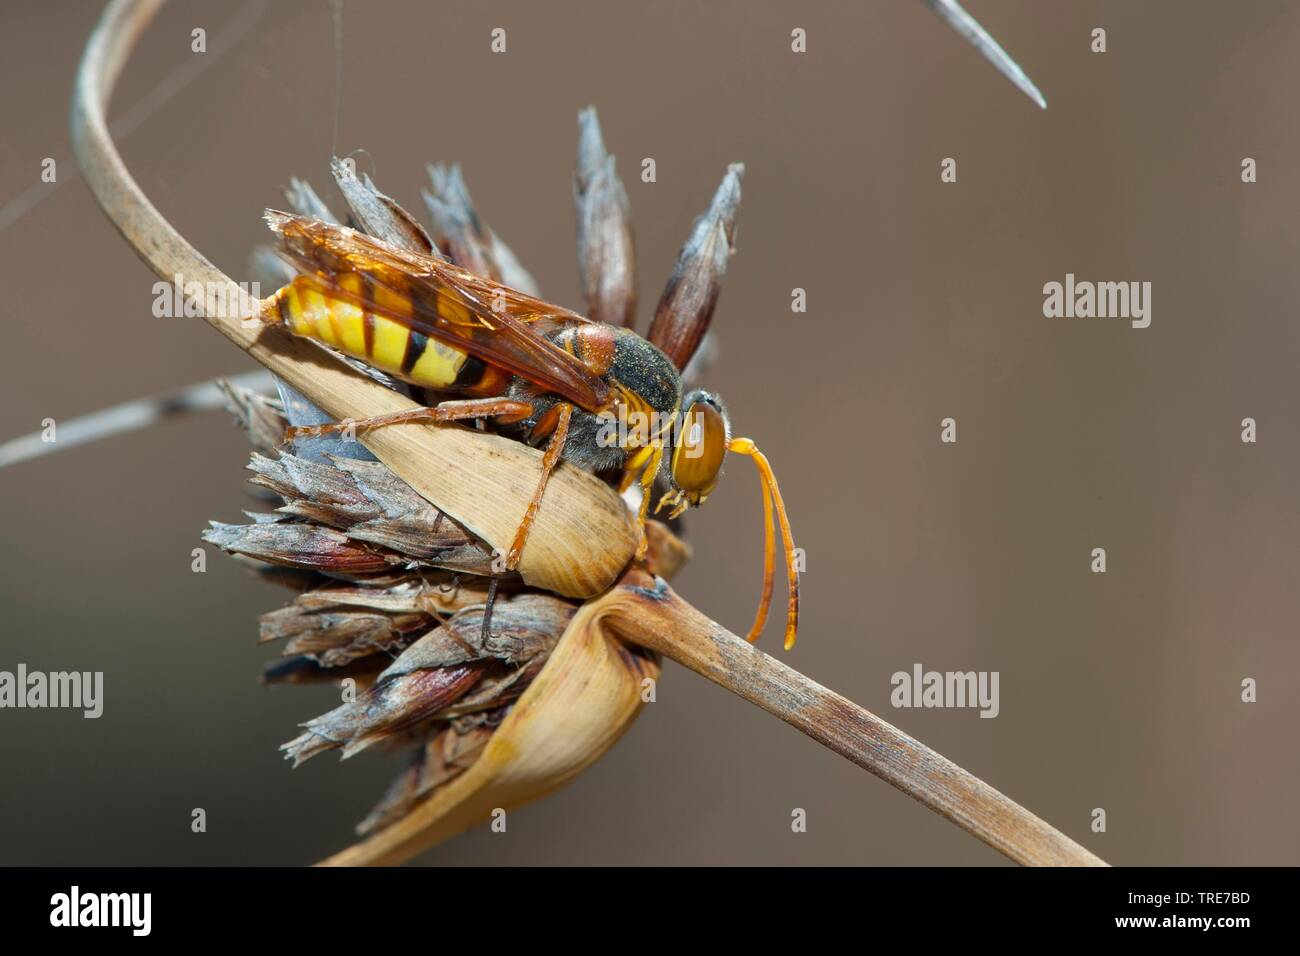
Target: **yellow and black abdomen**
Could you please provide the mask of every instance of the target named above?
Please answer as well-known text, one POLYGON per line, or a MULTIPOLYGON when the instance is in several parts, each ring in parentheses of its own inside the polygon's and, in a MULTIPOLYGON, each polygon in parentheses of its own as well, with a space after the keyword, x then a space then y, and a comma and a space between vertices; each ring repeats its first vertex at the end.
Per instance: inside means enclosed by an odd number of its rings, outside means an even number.
MULTIPOLYGON (((274 294, 267 318, 299 336, 311 338, 408 383, 434 389, 472 395, 501 395, 510 380, 509 374, 387 316, 367 310, 351 300, 326 294, 309 278, 300 276, 274 294)), ((338 276, 335 281, 342 291, 359 302, 372 302, 391 313, 411 315, 411 301, 386 289, 372 285, 363 275, 352 273, 338 276)))

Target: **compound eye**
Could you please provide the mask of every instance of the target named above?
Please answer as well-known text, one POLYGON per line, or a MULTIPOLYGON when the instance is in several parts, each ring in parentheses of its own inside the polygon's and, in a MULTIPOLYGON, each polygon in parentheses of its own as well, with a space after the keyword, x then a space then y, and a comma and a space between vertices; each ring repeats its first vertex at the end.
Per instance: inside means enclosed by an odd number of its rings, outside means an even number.
POLYGON ((707 402, 696 402, 687 410, 674 446, 671 464, 673 483, 688 496, 693 504, 700 504, 714 488, 726 453, 727 431, 726 422, 717 408, 707 402))

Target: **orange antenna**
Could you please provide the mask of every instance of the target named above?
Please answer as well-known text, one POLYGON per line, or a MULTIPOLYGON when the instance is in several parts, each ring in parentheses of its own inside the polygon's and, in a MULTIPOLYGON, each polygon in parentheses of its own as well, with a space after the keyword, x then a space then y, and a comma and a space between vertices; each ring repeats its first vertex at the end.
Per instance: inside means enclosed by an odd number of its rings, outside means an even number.
POLYGON ((761 481, 763 497, 765 538, 764 549, 764 581, 759 605, 754 622, 747 636, 747 640, 751 643, 756 642, 764 629, 769 611, 774 588, 775 566, 775 540, 772 498, 766 481, 761 481))
POLYGON ((765 623, 772 596, 775 566, 775 547, 772 517, 773 505, 781 528, 785 550, 789 594, 784 648, 788 650, 793 647, 797 636, 799 593, 799 578, 795 563, 793 540, 786 511, 774 473, 767 459, 749 438, 735 438, 728 443, 728 450, 752 458, 759 471, 763 486, 765 521, 765 564, 763 593, 757 615, 748 637, 751 642, 757 639, 765 623))

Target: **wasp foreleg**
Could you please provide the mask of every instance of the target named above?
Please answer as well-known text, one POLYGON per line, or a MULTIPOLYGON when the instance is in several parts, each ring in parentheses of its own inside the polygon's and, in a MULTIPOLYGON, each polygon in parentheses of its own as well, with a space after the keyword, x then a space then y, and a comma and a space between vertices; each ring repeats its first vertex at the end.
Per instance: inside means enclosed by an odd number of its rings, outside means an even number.
POLYGON ((648 461, 641 473, 639 482, 641 487, 641 500, 638 512, 637 524, 638 532, 638 545, 636 553, 636 560, 642 560, 647 552, 648 542, 645 530, 649 506, 654 484, 660 470, 663 454, 663 445, 656 441, 642 451, 648 450, 648 461))

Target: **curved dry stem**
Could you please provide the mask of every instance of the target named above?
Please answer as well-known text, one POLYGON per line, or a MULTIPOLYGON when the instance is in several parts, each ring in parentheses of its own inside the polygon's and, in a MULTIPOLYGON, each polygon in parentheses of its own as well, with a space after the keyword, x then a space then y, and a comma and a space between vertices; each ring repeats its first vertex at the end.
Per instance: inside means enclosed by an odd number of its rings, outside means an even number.
MULTIPOLYGON (((149 201, 126 169, 108 131, 105 116, 106 105, 132 48, 164 0, 116 0, 109 4, 87 44, 77 75, 71 119, 74 148, 93 193, 117 228, 161 279, 200 283, 210 297, 217 289, 226 302, 240 302, 240 288, 182 237, 149 201)), ((360 441, 413 488, 503 554, 509 546, 535 486, 542 453, 514 441, 458 427, 409 424, 362 432, 360 441)), ((617 493, 588 473, 564 464, 552 475, 544 507, 536 519, 519 570, 528 583, 572 597, 588 597, 609 587, 630 559, 636 547, 635 523, 617 493)), ((309 343, 233 314, 206 313, 205 319, 229 339, 330 414, 343 419, 376 417, 414 407, 410 400, 335 361, 309 343)))

